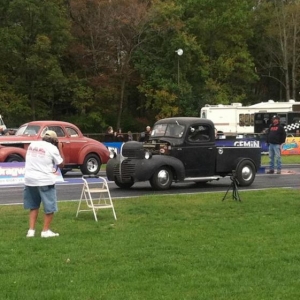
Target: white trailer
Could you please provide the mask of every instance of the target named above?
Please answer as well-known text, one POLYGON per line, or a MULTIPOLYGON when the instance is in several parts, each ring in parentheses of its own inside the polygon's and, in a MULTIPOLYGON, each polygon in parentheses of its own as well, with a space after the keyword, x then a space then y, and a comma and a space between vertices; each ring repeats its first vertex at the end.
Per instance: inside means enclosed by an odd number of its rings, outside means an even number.
POLYGON ((267 101, 248 106, 244 106, 240 103, 233 103, 229 105, 217 104, 219 105, 211 105, 207 104, 201 108, 200 117, 209 119, 213 121, 215 125, 217 130, 229 135, 245 134, 254 133, 254 113, 263 112, 274 112, 274 114, 283 112, 296 111, 300 111, 300 102, 296 102, 295 100, 290 100, 286 102, 276 102, 272 100, 267 101))
MULTIPOLYGON (((0 131, 3 131, 4 130, 8 128, 6 126, 1 115, 0 116, 0 131)), ((0 133, 1 135, 1 132, 0 133)))

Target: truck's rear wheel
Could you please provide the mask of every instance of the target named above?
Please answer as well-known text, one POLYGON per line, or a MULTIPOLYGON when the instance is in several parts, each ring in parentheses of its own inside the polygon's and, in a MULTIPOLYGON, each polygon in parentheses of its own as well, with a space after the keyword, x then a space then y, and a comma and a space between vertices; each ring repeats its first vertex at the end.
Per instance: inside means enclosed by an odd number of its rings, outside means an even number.
POLYGON ((254 164, 251 161, 247 160, 243 160, 245 161, 241 161, 237 166, 236 171, 236 178, 240 186, 250 186, 253 182, 255 178, 256 173, 254 164))
POLYGON ((115 178, 115 183, 119 188, 124 189, 128 189, 132 187, 134 183, 134 181, 127 182, 125 183, 121 182, 116 179, 115 178))
POLYGON ((154 173, 150 180, 151 187, 157 190, 165 190, 169 189, 172 183, 173 179, 173 174, 171 170, 167 167, 161 167, 154 173))

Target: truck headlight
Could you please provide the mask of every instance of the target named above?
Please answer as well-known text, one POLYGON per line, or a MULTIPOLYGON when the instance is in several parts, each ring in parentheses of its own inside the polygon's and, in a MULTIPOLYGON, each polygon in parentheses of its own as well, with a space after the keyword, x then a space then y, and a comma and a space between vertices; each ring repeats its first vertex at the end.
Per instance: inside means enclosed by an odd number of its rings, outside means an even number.
POLYGON ((144 155, 145 159, 150 159, 152 156, 152 152, 148 151, 145 151, 145 157, 144 155))
POLYGON ((109 153, 109 157, 112 159, 116 157, 117 155, 115 151, 114 150, 110 150, 109 153))

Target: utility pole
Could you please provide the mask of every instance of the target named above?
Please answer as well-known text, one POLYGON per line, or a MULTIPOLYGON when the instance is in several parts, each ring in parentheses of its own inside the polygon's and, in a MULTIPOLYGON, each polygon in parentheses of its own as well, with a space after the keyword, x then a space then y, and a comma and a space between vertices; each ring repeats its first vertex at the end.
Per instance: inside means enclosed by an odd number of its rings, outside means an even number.
POLYGON ((180 61, 180 56, 182 56, 183 52, 183 50, 179 48, 179 49, 175 51, 178 55, 178 63, 177 67, 178 71, 177 77, 178 81, 178 85, 179 87, 180 79, 180 66, 179 59, 180 61))

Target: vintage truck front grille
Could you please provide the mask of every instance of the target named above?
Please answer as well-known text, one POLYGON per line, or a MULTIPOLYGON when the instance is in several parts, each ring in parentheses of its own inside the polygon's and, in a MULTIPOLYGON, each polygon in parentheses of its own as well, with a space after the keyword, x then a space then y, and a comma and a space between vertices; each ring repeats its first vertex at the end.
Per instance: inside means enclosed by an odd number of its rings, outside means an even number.
POLYGON ((134 178, 135 170, 135 166, 130 159, 127 159, 123 161, 121 165, 121 173, 120 171, 120 167, 119 165, 115 165, 114 168, 114 176, 116 176, 121 182, 131 181, 132 178, 134 178))
POLYGON ((128 149, 123 149, 122 154, 124 157, 131 158, 144 158, 144 152, 142 148, 140 149, 130 149, 126 148, 128 149))

